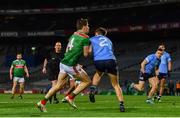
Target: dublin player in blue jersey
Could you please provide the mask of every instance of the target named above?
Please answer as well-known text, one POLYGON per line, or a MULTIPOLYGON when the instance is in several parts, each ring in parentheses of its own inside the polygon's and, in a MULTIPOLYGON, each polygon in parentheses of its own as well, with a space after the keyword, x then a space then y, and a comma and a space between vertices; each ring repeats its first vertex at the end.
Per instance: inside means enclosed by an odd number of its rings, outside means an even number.
POLYGON ((112 44, 112 43, 108 37, 106 37, 107 31, 107 30, 101 27, 97 29, 96 29, 94 37, 90 38, 91 45, 90 52, 93 52, 94 63, 96 68, 96 72, 94 75, 92 82, 92 86, 90 87, 90 91, 89 98, 91 102, 95 102, 95 94, 96 88, 101 79, 101 78, 105 72, 109 77, 112 85, 115 90, 117 98, 118 98, 120 104, 119 105, 120 111, 123 112, 125 111, 124 104, 123 94, 121 88, 119 84, 119 78, 117 73, 118 73, 116 61, 116 59, 113 53, 112 44))
MULTIPOLYGON (((156 97, 154 98, 157 98, 158 102, 161 102, 161 97, 163 94, 165 84, 166 80, 167 77, 170 76, 170 72, 172 71, 172 63, 171 59, 170 54, 165 51, 164 51, 163 55, 161 57, 161 62, 159 66, 159 71, 158 75, 159 83, 159 95, 156 97)), ((160 49, 165 50, 165 46, 166 45, 162 44, 160 45, 159 45, 158 49, 160 49)))
POLYGON ((148 80, 151 86, 151 90, 149 91, 147 100, 146 101, 147 103, 151 103, 151 104, 153 103, 152 98, 153 94, 156 92, 157 88, 157 82, 156 73, 160 63, 160 59, 163 54, 163 50, 162 49, 158 49, 155 54, 152 54, 146 57, 141 64, 140 74, 139 83, 137 84, 132 83, 131 86, 133 88, 137 89, 139 91, 143 91, 144 89, 145 81, 148 80))

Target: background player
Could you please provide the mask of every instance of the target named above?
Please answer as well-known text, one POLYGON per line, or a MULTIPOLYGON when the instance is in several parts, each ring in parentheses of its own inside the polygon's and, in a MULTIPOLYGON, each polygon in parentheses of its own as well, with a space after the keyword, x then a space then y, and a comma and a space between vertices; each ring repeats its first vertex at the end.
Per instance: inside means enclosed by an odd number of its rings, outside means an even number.
MULTIPOLYGON (((158 75, 159 83, 159 96, 158 94, 157 99, 160 103, 161 101, 161 96, 163 95, 164 87, 166 82, 166 78, 171 75, 170 74, 170 73, 172 70, 172 63, 171 59, 170 54, 165 51, 164 51, 163 55, 161 57, 161 62, 159 66, 159 71, 158 75)), ((160 45, 159 45, 158 49, 160 49, 165 50, 165 46, 166 45, 162 44, 160 45)))
MULTIPOLYGON (((59 64, 62 58, 63 58, 62 54, 63 55, 61 52, 61 42, 56 42, 54 48, 54 50, 48 54, 45 58, 43 66, 43 70, 42 71, 45 75, 47 72, 49 81, 51 81, 51 83, 52 87, 56 85, 59 72, 59 64)), ((56 92, 53 97, 54 97, 54 101, 52 102, 56 103, 59 103, 59 101, 56 96, 56 92)), ((52 101, 52 98, 49 99, 51 104, 52 101)))
POLYGON ((163 54, 163 50, 162 49, 158 49, 155 54, 152 54, 146 57, 141 64, 140 74, 139 83, 137 84, 132 83, 131 86, 131 88, 134 88, 138 90, 139 91, 143 91, 144 89, 145 81, 148 80, 151 86, 151 90, 149 92, 148 97, 146 101, 148 103, 153 104, 152 97, 155 92, 156 92, 157 88, 157 83, 158 85, 157 81, 156 72, 158 68, 160 63, 160 59, 163 54))
POLYGON ((14 98, 16 90, 16 87, 18 83, 20 84, 19 93, 20 94, 19 97, 21 99, 23 98, 22 95, 24 91, 24 85, 25 79, 23 78, 26 77, 24 76, 29 77, 29 73, 26 65, 26 61, 22 59, 22 55, 21 53, 17 53, 16 58, 17 59, 13 61, 10 68, 10 77, 11 81, 13 79, 12 95, 11 98, 12 99, 14 98))
POLYGON ((102 77, 104 73, 107 73, 111 81, 111 83, 113 87, 114 88, 118 99, 120 104, 120 111, 123 112, 125 111, 124 104, 123 94, 119 84, 119 78, 117 72, 118 71, 117 68, 116 59, 113 53, 112 44, 112 43, 108 37, 106 37, 107 31, 105 28, 99 27, 101 28, 96 29, 95 34, 95 36, 90 39, 92 48, 91 46, 90 52, 93 52, 94 62, 96 68, 96 72, 94 76, 92 81, 92 85, 90 88, 90 93, 89 97, 91 102, 95 102, 95 96, 94 98, 96 88, 102 77))

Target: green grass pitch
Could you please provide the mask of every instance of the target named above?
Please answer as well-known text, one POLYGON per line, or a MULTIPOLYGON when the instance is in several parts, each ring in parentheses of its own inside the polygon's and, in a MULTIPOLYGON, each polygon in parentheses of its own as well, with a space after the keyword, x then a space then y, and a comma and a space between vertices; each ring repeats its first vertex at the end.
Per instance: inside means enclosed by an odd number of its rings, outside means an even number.
MULTIPOLYGON (((145 102, 146 96, 124 96, 125 100, 125 102, 126 112, 123 113, 119 112, 119 105, 115 95, 97 95, 96 98, 96 103, 90 103, 88 97, 88 95, 80 96, 77 97, 75 102, 78 107, 78 110, 75 110, 70 107, 67 103, 51 104, 47 103, 47 113, 44 113, 40 112, 36 107, 35 109, 35 103, 37 102, 45 96, 42 94, 27 94, 23 95, 23 99, 19 99, 17 96, 13 99, 10 99, 11 94, 0 94, 0 117, 79 117, 132 117, 180 117, 180 96, 163 96, 162 98, 162 102, 160 103, 155 102, 155 104, 146 104, 145 102)), ((62 96, 58 96, 60 100, 64 96, 60 95, 62 96)))

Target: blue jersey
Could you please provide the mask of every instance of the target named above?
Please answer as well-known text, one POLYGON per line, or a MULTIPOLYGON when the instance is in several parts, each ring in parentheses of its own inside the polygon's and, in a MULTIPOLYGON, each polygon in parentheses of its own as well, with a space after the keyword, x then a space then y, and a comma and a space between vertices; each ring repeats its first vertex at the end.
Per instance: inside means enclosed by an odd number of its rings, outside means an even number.
POLYGON ((116 60, 115 56, 114 56, 112 47, 112 43, 109 38, 105 37, 107 36, 97 35, 99 36, 95 36, 91 38, 90 39, 93 51, 94 59, 94 61, 101 60, 106 60, 111 59, 116 60))
POLYGON ((147 63, 145 66, 145 73, 152 74, 156 73, 155 72, 155 68, 157 67, 157 69, 160 63, 160 58, 159 60, 155 54, 152 54, 148 56, 144 59, 148 62, 147 63))
POLYGON ((171 60, 170 54, 166 52, 165 51, 161 57, 161 62, 159 66, 159 73, 168 73, 168 62, 172 61, 171 60))

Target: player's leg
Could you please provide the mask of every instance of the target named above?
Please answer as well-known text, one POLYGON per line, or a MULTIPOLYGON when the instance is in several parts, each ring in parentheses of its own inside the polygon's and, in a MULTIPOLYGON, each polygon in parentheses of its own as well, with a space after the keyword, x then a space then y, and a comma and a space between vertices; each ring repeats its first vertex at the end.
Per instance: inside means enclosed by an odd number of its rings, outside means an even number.
POLYGON ((165 83, 165 81, 166 83, 165 78, 163 78, 161 79, 159 85, 160 83, 160 89, 159 94, 157 98, 160 103, 161 101, 161 96, 163 95, 165 83))
POLYGON ((122 90, 119 84, 119 81, 117 75, 116 75, 109 73, 108 74, 109 78, 110 76, 111 83, 114 89, 115 89, 116 95, 118 99, 120 107, 120 111, 123 112, 125 112, 124 104, 124 100, 122 90))
POLYGON ((75 71, 79 71, 75 74, 77 75, 74 75, 74 77, 79 79, 81 82, 77 87, 78 88, 74 88, 76 89, 70 94, 71 98, 73 98, 85 89, 91 82, 91 79, 90 81, 89 77, 85 71, 81 68, 82 69, 78 69, 75 71))
POLYGON ((148 74, 144 73, 144 74, 140 72, 139 81, 139 83, 138 84, 132 83, 130 86, 130 88, 134 88, 139 91, 143 91, 144 89, 145 82, 147 79, 148 74))
POLYGON ((76 67, 73 69, 77 69, 75 71, 76 73, 74 76, 74 77, 79 79, 81 82, 75 89, 73 92, 71 92, 68 96, 67 95, 65 99, 67 100, 71 107, 72 106, 73 108, 77 108, 77 107, 74 103, 74 98, 88 86, 91 82, 91 79, 90 81, 89 77, 85 71, 81 68, 82 69, 78 68, 78 70, 76 67))
MULTIPOLYGON (((58 93, 56 93, 53 95, 54 99, 53 103, 55 103, 55 104, 59 103, 59 99, 58 101, 56 94, 58 93)), ((52 85, 53 88, 57 83, 57 77, 55 76, 54 78, 56 79, 51 81, 52 85)))
POLYGON ((157 85, 156 89, 154 93, 154 97, 153 100, 156 100, 158 97, 159 89, 159 85, 160 81, 159 78, 160 80, 159 76, 155 78, 156 84, 157 85))
POLYGON ((46 94, 44 99, 43 99, 39 102, 37 104, 38 109, 39 108, 41 112, 47 112, 45 106, 49 98, 51 97, 65 85, 66 81, 67 73, 62 72, 64 73, 60 72, 60 75, 59 73, 57 84, 49 90, 47 94, 46 94))
POLYGON ((45 98, 48 99, 52 96, 63 87, 66 82, 66 80, 67 74, 65 73, 60 73, 58 77, 58 79, 57 84, 50 89, 46 95, 45 98))
POLYGON ((146 102, 149 103, 153 104, 152 98, 157 89, 157 86, 156 77, 151 77, 150 79, 149 77, 149 82, 151 86, 151 88, 148 94, 148 98, 147 98, 146 102))
POLYGON ((65 96, 69 95, 71 92, 75 90, 76 86, 75 81, 75 77, 74 79, 70 79, 70 88, 66 91, 65 96))
POLYGON ((24 92, 24 87, 25 79, 23 78, 19 78, 19 81, 18 81, 20 85, 19 92, 20 95, 19 96, 20 99, 22 99, 22 95, 24 92))
POLYGON ((19 78, 15 77, 14 76, 13 81, 12 94, 11 99, 13 99, 15 95, 17 83, 17 79, 19 78))
POLYGON ((100 81, 103 74, 103 72, 101 72, 97 70, 96 69, 96 73, 94 75, 92 80, 92 84, 90 88, 89 98, 90 102, 93 102, 94 104, 95 100, 95 93, 97 90, 97 86, 100 81))
MULTIPOLYGON (((69 95, 72 91, 74 91, 76 87, 75 82, 75 78, 70 78, 70 87, 65 93, 65 97, 69 95)), ((67 102, 65 98, 64 97, 61 101, 63 102, 67 102)))
POLYGON ((132 84, 131 86, 137 90, 139 91, 143 91, 144 89, 145 81, 140 81, 140 79, 138 84, 132 84))
POLYGON ((20 82, 20 84, 19 82, 20 86, 19 90, 20 88, 19 93, 20 93, 19 98, 22 99, 23 98, 22 95, 24 92, 24 82, 20 82))

